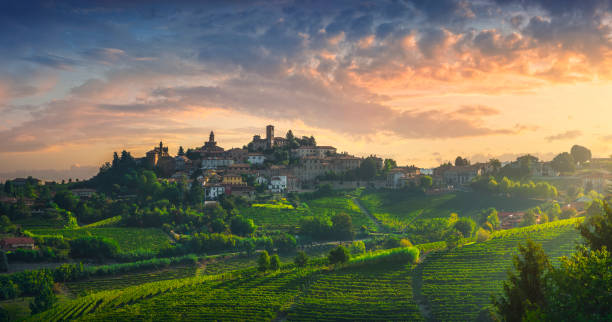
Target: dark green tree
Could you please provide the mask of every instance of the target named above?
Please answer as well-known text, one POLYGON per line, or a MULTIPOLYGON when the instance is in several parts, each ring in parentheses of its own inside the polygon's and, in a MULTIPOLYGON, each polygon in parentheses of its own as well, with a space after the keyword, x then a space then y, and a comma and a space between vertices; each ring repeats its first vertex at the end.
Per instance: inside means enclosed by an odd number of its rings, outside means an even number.
POLYGON ((53 292, 53 280, 48 270, 42 270, 37 273, 35 285, 37 286, 36 295, 33 300, 30 304, 31 314, 33 315, 44 311, 50 309, 57 300, 56 296, 53 292))
POLYGON ((270 270, 276 271, 280 269, 281 263, 278 254, 274 254, 270 259, 270 264, 269 266, 270 270))
POLYGON ((573 172, 575 169, 575 162, 571 154, 567 153, 568 152, 564 152, 554 157, 551 162, 551 166, 557 171, 566 173, 569 172, 573 172))
POLYGON ((267 251, 263 250, 265 251, 262 251, 259 257, 257 262, 258 264, 258 270, 262 272, 266 271, 270 266, 271 260, 269 255, 267 251))
POLYGON ((241 216, 236 216, 231 219, 230 225, 230 229, 233 234, 241 236, 249 236, 253 234, 256 228, 256 227, 252 219, 248 219, 241 216))
POLYGON ((0 251, 0 272, 8 272, 8 259, 6 254, 4 251, 0 251))
POLYGON ((178 151, 178 155, 181 156, 185 155, 185 152, 182 146, 180 146, 178 151))
POLYGON ((328 255, 328 259, 331 264, 342 264, 347 262, 350 258, 350 253, 348 249, 341 245, 340 245, 332 249, 328 255))
POLYGON ((470 164, 469 160, 467 159, 465 159, 460 156, 458 156, 455 160, 455 166, 466 166, 470 164))
POLYGON ((574 161, 581 164, 585 162, 590 161, 592 156, 591 151, 587 148, 583 146, 577 145, 573 145, 570 151, 571 156, 572 156, 574 161))
POLYGON ((307 254, 303 251, 298 251, 296 257, 294 258, 294 262, 295 266, 300 267, 304 267, 306 266, 308 262, 308 258, 307 254))
POLYGON ((545 305, 545 298, 546 274, 550 271, 551 267, 548 258, 541 246, 528 239, 525 245, 519 243, 518 248, 519 254, 515 255, 513 261, 514 271, 508 272, 509 280, 504 282, 502 295, 494 299, 493 303, 499 316, 505 321, 522 321, 527 311, 536 309, 545 305))
POLYGON ((392 169, 397 167, 397 164, 395 160, 391 159, 386 159, 384 160, 383 169, 384 171, 388 171, 392 169))
POLYGON ((458 219, 458 221, 454 224, 454 228, 461 233, 463 237, 467 238, 471 237, 471 236, 474 231, 476 227, 476 223, 470 218, 463 217, 458 219))
POLYGON ((360 179, 365 180, 373 180, 376 175, 377 170, 377 166, 376 162, 374 158, 368 157, 363 160, 357 172, 360 179))
POLYGON ((425 175, 420 177, 420 187, 424 189, 426 189, 430 188, 433 184, 433 178, 430 176, 425 175))
POLYGON ((583 223, 579 226, 579 230, 589 247, 594 250, 600 250, 605 247, 608 251, 612 251, 612 210, 608 203, 604 203, 603 206, 604 210, 603 214, 595 215, 586 218, 583 223))
POLYGON ((352 229, 352 218, 348 214, 344 213, 338 213, 332 217, 332 230, 336 238, 343 240, 352 240, 354 237, 354 233, 352 229))

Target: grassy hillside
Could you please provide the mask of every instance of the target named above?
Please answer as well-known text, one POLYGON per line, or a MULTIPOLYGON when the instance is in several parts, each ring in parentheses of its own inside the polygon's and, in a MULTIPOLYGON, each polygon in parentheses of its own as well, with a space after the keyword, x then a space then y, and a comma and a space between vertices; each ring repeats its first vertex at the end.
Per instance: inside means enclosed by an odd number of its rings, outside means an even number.
POLYGON ((244 217, 252 219, 256 225, 261 226, 265 230, 280 230, 287 231, 293 229, 298 226, 301 219, 308 216, 321 216, 331 218, 334 214, 342 212, 349 214, 353 221, 353 226, 356 231, 363 225, 364 225, 375 231, 375 225, 366 214, 362 213, 349 195, 342 196, 319 198, 302 203, 297 209, 285 202, 255 204, 251 207, 244 207, 239 210, 244 217))
POLYGON ((306 292, 297 299, 287 315, 287 321, 326 321, 349 320, 355 321, 390 320, 416 321, 423 320, 413 297, 411 284, 413 271, 411 264, 397 264, 383 265, 379 264, 348 268, 327 273, 319 276, 310 284, 306 292))
POLYGON ((490 304, 492 294, 498 294, 502 288, 502 284, 507 278, 507 270, 511 268, 513 255, 517 252, 517 244, 524 241, 528 238, 542 244, 546 252, 551 257, 556 258, 574 253, 576 243, 580 238, 575 226, 577 219, 571 219, 546 225, 519 228, 501 232, 494 239, 481 243, 472 244, 450 251, 442 251, 429 254, 423 264, 419 264, 417 278, 422 281, 422 294, 433 319, 445 321, 453 320, 460 321, 466 321, 475 320, 482 308, 490 304))
POLYGON ((463 217, 474 217, 482 210, 493 206, 499 211, 518 211, 541 205, 541 201, 537 200, 486 195, 475 192, 459 192, 428 196, 411 194, 400 190, 380 191, 365 193, 359 198, 363 205, 390 230, 400 229, 407 224, 416 219, 423 219, 447 217, 454 212, 463 217))
POLYGON ((99 292, 69 301, 61 302, 50 310, 32 317, 33 321, 51 321, 80 319, 89 321, 142 320, 270 320, 276 317, 288 316, 290 320, 310 319, 315 312, 317 320, 354 320, 358 318, 370 320, 380 317, 387 319, 420 319, 418 309, 412 300, 411 285, 412 264, 406 263, 410 249, 398 249, 364 256, 351 262, 348 267, 333 270, 325 266, 316 265, 297 269, 288 264, 278 272, 258 273, 252 268, 239 271, 215 275, 204 275, 187 278, 154 282, 130 287, 99 292), (341 301, 332 308, 332 302, 341 301), (319 311, 312 311, 318 305, 319 311))
POLYGON ((328 197, 315 199, 307 202, 308 205, 313 215, 321 215, 331 217, 337 213, 345 213, 351 216, 354 229, 357 230, 363 225, 369 228, 370 231, 376 231, 376 226, 368 216, 360 211, 359 206, 355 204, 355 203, 350 196, 341 196, 339 197, 328 197))
POLYGON ((87 236, 100 236, 116 240, 119 245, 122 252, 128 252, 138 250, 146 250, 157 251, 170 241, 169 236, 159 228, 108 228, 89 228, 67 229, 51 229, 49 228, 39 229, 38 228, 29 230, 36 235, 61 235, 69 239, 87 236))

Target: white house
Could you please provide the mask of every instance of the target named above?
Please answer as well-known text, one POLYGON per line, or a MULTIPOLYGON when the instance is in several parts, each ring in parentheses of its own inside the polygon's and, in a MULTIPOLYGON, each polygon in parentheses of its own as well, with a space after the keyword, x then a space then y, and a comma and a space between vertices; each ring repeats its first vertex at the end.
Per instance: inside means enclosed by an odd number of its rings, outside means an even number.
POLYGON ((268 182, 268 181, 265 177, 261 176, 257 176, 255 179, 255 183, 262 185, 263 184, 267 184, 268 182))
POLYGON ((207 158, 202 160, 201 167, 203 169, 216 169, 220 167, 226 167, 234 164, 234 160, 230 159, 212 158, 207 158))
POLYGON ((263 164, 265 160, 265 156, 262 154, 249 154, 247 158, 248 163, 253 164, 259 165, 263 164))
POLYGON ((205 195, 207 200, 216 200, 217 198, 225 193, 225 187, 221 185, 210 185, 212 186, 208 186, 204 187, 204 189, 205 195))
POLYGON ((287 188, 287 176, 274 176, 270 178, 270 183, 268 187, 271 192, 280 193, 280 192, 284 192, 287 188))

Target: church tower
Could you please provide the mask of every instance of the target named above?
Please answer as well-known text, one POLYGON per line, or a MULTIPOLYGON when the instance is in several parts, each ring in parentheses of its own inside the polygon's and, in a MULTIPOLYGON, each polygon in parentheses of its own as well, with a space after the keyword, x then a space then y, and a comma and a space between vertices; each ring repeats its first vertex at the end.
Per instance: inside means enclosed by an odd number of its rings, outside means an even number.
POLYGON ((211 130, 209 138, 209 142, 214 142, 214 132, 212 131, 211 130))

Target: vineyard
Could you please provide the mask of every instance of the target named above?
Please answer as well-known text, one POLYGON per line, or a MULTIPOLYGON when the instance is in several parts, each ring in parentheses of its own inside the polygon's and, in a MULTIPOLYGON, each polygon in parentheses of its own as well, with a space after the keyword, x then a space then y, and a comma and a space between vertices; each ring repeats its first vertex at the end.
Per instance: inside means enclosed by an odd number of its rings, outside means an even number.
POLYGON ((367 215, 362 213, 350 196, 341 196, 339 197, 327 197, 311 200, 301 204, 297 209, 288 204, 279 202, 275 203, 261 204, 254 204, 250 207, 241 208, 240 212, 242 216, 252 219, 256 225, 262 226, 263 230, 277 230, 288 231, 293 229, 298 226, 301 219, 308 216, 322 216, 330 219, 335 213, 346 213, 352 217, 354 230, 358 230, 363 225, 367 226, 371 231, 375 231, 376 227, 367 215))
POLYGON ((516 211, 523 210, 540 205, 540 201, 528 199, 511 198, 500 196, 488 195, 484 198, 480 193, 472 192, 460 192, 429 196, 417 195, 400 190, 398 191, 388 191, 364 193, 359 199, 362 203, 387 229, 394 230, 402 229, 406 225, 416 219, 425 219, 447 217, 454 212, 464 217, 474 217, 482 210, 493 206, 500 211, 516 211))
POLYGON ((331 321, 346 320, 357 321, 390 320, 417 321, 422 320, 419 310, 413 299, 411 285, 413 270, 410 264, 393 264, 389 265, 370 265, 355 267, 351 267, 322 274, 312 281, 304 295, 301 295, 289 311, 287 317, 288 321, 331 321))
POLYGON ((170 242, 169 236, 160 229, 156 228, 90 228, 68 229, 46 229, 31 229, 30 231, 36 235, 61 235, 69 239, 87 236, 98 236, 116 240, 122 252, 126 252, 138 250, 144 250, 157 251, 170 242))
POLYGON ((517 249, 517 243, 525 241, 528 237, 537 242, 541 243, 549 256, 555 258, 572 253, 580 235, 574 227, 577 218, 564 221, 551 223, 549 227, 544 227, 534 226, 509 230, 498 233, 498 237, 485 242, 472 244, 449 251, 430 253, 424 262, 419 265, 417 278, 422 280, 422 294, 425 300, 432 319, 445 321, 452 320, 464 321, 475 320, 481 310, 489 305, 491 300, 490 296, 501 291, 502 282, 507 278, 506 271, 511 268, 513 256, 517 249))
POLYGON ((376 226, 367 215, 361 212, 359 206, 348 196, 341 197, 328 197, 315 199, 307 203, 313 215, 322 215, 327 217, 331 217, 337 213, 345 213, 351 216, 354 229, 358 230, 362 226, 366 226, 371 231, 376 231, 376 226))

